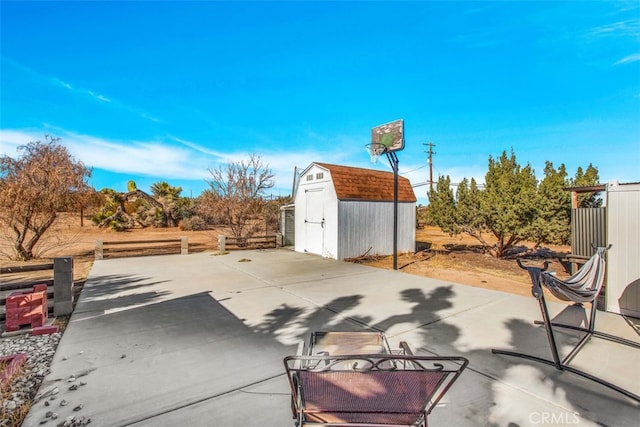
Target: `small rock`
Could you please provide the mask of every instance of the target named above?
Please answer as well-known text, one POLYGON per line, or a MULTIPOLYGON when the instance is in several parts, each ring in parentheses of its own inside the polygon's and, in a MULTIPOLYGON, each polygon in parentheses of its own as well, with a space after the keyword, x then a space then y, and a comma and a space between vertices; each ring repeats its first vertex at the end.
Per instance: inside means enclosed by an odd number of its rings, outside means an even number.
POLYGON ((42 425, 48 422, 48 419, 46 418, 42 420, 41 420, 39 424, 42 425))
POLYGON ((51 396, 49 400, 51 400, 52 401, 57 399, 57 396, 51 396))
POLYGON ((50 405, 49 401, 45 401, 44 404, 46 407, 50 406, 50 405))
POLYGON ((68 402, 67 401, 63 399, 60 403, 60 406, 64 406, 68 405, 68 402))
POLYGON ((54 420, 58 418, 58 414, 56 413, 52 413, 51 418, 52 419, 54 420))
POLYGON ((53 414, 53 412, 52 411, 48 411, 45 415, 46 418, 51 418, 53 414))
POLYGON ((122 354, 120 358, 122 359, 126 358, 126 354, 122 354))
POLYGON ((80 386, 83 386, 87 384, 87 382, 85 381, 80 381, 80 386))
POLYGON ((68 382, 74 382, 76 380, 75 376, 71 376, 67 381, 68 382))
POLYGON ((72 409, 76 412, 82 410, 83 408, 83 404, 80 404, 78 405, 72 409))
POLYGON ((69 389, 70 391, 74 391, 78 389, 78 385, 76 384, 74 384, 70 386, 69 389))

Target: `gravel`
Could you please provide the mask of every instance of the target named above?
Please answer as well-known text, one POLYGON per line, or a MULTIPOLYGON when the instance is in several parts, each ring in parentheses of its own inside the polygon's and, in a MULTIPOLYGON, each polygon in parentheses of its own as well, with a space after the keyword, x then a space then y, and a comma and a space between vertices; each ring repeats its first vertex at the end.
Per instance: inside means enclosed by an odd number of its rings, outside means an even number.
POLYGON ((25 335, 4 338, 0 338, 0 356, 8 356, 23 352, 28 356, 21 368, 12 379, 12 386, 9 392, 3 393, 0 405, 0 427, 6 427, 13 426, 19 412, 24 405, 32 402, 44 377, 50 372, 50 366, 62 334, 62 333, 45 334, 37 336, 25 335))

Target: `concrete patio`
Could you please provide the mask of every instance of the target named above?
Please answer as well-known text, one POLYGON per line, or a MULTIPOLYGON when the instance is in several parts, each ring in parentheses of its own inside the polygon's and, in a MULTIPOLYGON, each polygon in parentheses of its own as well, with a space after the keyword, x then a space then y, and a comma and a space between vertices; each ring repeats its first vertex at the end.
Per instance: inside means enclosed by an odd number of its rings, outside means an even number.
MULTIPOLYGON (((89 417, 95 426, 293 426, 288 385, 284 373, 282 357, 296 352, 297 344, 315 330, 384 330, 393 348, 403 339, 419 354, 460 355, 468 358, 471 364, 429 417, 430 426, 527 426, 534 425, 637 426, 640 406, 614 391, 552 367, 491 353, 492 348, 512 349, 550 358, 544 329, 532 323, 541 316, 534 299, 301 254, 283 250, 239 251, 217 257, 211 253, 103 260, 94 265, 54 359, 52 370, 41 386, 39 396, 58 388, 57 399, 45 407, 46 396, 33 406, 23 426, 37 426, 54 406, 60 421, 71 415, 89 417), (71 376, 87 382, 74 391, 68 389, 71 376), (70 403, 65 407, 57 406, 63 398, 70 403), (72 409, 80 404, 84 405, 77 413, 72 409)), ((571 364, 640 395, 640 351, 595 338, 584 347, 571 364)), ((597 329, 638 341, 638 333, 620 316, 598 312, 597 329)), ((569 321, 583 318, 584 310, 559 304, 550 304, 551 314, 569 321)), ((578 340, 576 333, 559 333, 560 348, 565 352, 578 340)))

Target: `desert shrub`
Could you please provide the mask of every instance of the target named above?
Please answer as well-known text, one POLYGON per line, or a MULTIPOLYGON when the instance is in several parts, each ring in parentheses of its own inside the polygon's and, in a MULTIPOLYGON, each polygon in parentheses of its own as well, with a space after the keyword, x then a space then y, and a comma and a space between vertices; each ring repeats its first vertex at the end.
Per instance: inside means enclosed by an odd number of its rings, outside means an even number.
POLYGON ((204 219, 198 216, 191 216, 193 217, 183 219, 180 223, 180 229, 184 231, 202 231, 207 229, 207 225, 204 219))

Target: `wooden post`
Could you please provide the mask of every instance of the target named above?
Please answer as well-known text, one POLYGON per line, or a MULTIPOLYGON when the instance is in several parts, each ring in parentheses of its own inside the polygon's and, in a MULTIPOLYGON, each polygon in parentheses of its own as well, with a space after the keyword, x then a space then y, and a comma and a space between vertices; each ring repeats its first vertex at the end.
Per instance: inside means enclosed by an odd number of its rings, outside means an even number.
POLYGON ((54 316, 57 317, 71 314, 73 310, 73 257, 60 257, 54 259, 54 316))
POLYGON ((226 250, 225 245, 226 247, 226 236, 224 235, 219 235, 218 238, 218 247, 219 253, 224 253, 226 250))
POLYGON ((181 255, 187 255, 188 253, 188 237, 186 236, 181 236, 181 255))
POLYGON ((95 260, 102 260, 103 258, 103 241, 101 240, 96 240, 95 243, 95 260))

